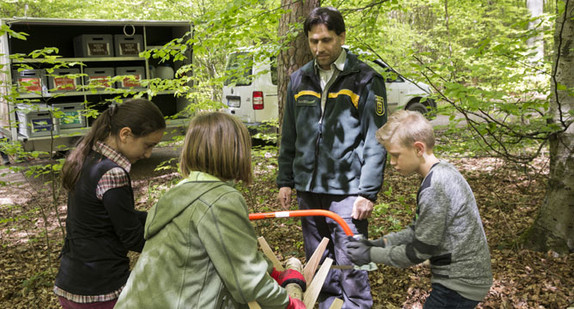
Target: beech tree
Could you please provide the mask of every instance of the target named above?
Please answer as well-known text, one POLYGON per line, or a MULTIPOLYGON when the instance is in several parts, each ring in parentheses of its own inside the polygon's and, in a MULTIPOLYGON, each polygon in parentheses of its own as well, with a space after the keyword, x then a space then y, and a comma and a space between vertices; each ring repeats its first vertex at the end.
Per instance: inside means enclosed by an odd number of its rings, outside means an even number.
POLYGON ((550 136, 549 148, 550 152, 550 170, 546 198, 532 227, 525 235, 526 242, 531 248, 539 250, 547 250, 551 249, 560 252, 574 252, 574 114, 574 71, 571 67, 574 63, 574 55, 572 48, 574 41, 574 0, 558 1, 558 11, 554 35, 554 64, 552 72, 551 85, 552 95, 550 112, 552 123, 560 129, 550 136))

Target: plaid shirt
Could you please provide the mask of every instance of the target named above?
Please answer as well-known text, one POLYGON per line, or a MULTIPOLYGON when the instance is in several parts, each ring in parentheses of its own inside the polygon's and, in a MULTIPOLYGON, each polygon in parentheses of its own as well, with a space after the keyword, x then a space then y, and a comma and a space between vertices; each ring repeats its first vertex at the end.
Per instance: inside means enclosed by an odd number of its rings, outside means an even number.
MULTIPOLYGON (((101 200, 106 192, 111 189, 130 185, 129 177, 125 171, 129 172, 131 168, 131 164, 127 158, 107 145, 101 142, 97 142, 91 149, 105 156, 121 167, 113 168, 106 172, 99 181, 96 190, 96 197, 101 200)), ((54 293, 58 296, 65 298, 76 303, 89 303, 110 301, 118 298, 123 288, 123 286, 119 289, 110 293, 102 295, 79 295, 68 292, 56 286, 54 288, 54 293)))
POLYGON ((130 185, 128 175, 124 171, 130 172, 131 164, 127 158, 112 148, 101 142, 98 142, 94 145, 93 150, 105 156, 122 168, 117 167, 110 170, 104 174, 98 183, 96 190, 96 196, 101 200, 106 192, 111 189, 130 185))

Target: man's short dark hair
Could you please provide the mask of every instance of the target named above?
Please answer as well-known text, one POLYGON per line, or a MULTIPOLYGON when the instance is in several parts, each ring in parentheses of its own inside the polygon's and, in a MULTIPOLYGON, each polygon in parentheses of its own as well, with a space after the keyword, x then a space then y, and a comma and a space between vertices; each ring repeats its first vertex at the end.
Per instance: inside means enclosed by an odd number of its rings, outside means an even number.
POLYGON ((309 15, 305 21, 304 26, 304 30, 306 37, 313 26, 317 25, 322 24, 326 26, 328 30, 333 31, 338 35, 346 31, 345 28, 345 23, 343 18, 340 12, 336 9, 332 7, 318 7, 313 10, 309 15))

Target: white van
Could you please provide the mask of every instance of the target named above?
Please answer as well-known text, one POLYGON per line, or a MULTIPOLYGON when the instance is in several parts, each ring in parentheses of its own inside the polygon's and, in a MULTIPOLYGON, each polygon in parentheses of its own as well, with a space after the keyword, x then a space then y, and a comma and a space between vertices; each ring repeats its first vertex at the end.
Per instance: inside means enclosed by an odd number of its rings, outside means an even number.
MULTIPOLYGON (((263 57, 264 61, 254 60, 253 53, 243 51, 230 54, 226 67, 226 71, 229 76, 224 85, 222 99, 224 104, 228 105, 228 112, 238 117, 253 131, 261 126, 263 122, 277 120, 278 116, 277 71, 276 59, 272 57, 263 57)), ((380 59, 372 61, 365 61, 382 75, 386 81, 388 112, 391 113, 399 108, 403 108, 424 113, 437 107, 434 100, 430 98, 431 89, 427 84, 411 81, 392 69, 380 59)))
POLYGON ((224 84, 222 97, 224 105, 228 106, 228 112, 242 120, 251 130, 261 126, 264 122, 278 119, 278 98, 277 87, 278 81, 276 59, 275 57, 262 57, 263 61, 256 61, 252 52, 233 52, 228 58, 226 68, 226 73, 228 77, 224 84))

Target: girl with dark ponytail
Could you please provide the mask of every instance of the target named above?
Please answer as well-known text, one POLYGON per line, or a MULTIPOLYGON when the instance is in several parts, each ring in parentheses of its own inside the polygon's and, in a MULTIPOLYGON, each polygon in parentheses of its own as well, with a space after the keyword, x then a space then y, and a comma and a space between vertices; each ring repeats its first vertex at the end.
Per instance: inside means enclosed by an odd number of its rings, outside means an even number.
POLYGON ((66 238, 61 254, 61 263, 54 290, 63 308, 113 308, 118 297, 129 276, 129 264, 128 251, 141 252, 144 244, 143 231, 147 213, 134 210, 134 200, 129 173, 132 164, 141 159, 149 157, 154 146, 160 142, 166 127, 163 115, 155 104, 145 99, 132 99, 118 105, 112 105, 97 118, 88 134, 83 137, 67 157, 62 169, 62 185, 68 192, 68 210, 66 222, 66 238))

